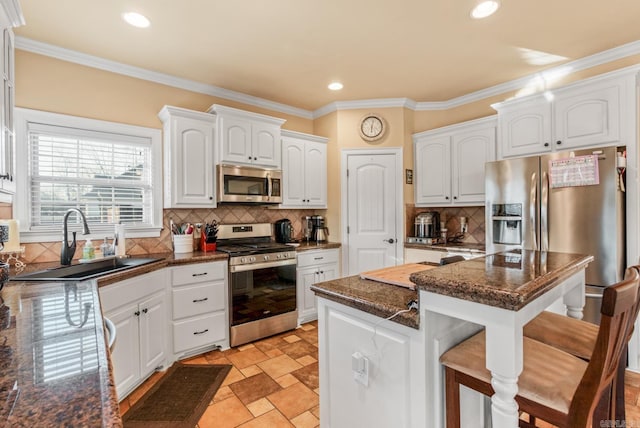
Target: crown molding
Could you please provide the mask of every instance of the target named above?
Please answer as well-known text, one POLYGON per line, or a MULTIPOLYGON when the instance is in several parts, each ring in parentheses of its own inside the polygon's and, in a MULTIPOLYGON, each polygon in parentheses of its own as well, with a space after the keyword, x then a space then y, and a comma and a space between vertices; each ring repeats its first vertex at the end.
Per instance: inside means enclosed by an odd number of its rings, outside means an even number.
POLYGON ((15 44, 16 49, 51 57, 62 60, 123 75, 195 92, 213 96, 262 108, 308 119, 313 119, 310 111, 294 107, 211 85, 202 83, 117 62, 44 43, 22 37, 15 37, 15 44))
MULTIPOLYGON (((429 102, 417 102, 408 98, 389 98, 333 102, 313 111, 303 109, 230 90, 136 67, 90 55, 21 37, 16 37, 15 45, 18 49, 136 78, 212 96, 312 120, 337 111, 343 110, 385 108, 405 108, 416 111, 446 110, 491 97, 524 88, 533 79, 542 74, 549 74, 569 68, 574 72, 586 69, 630 56, 640 54, 640 40, 623 45, 551 68, 445 101, 429 102)), ((12 5, 17 0, 8 0, 12 5)))
POLYGON ((17 27, 25 25, 25 21, 20 5, 19 0, 0 0, 0 3, 11 25, 11 27, 17 27))

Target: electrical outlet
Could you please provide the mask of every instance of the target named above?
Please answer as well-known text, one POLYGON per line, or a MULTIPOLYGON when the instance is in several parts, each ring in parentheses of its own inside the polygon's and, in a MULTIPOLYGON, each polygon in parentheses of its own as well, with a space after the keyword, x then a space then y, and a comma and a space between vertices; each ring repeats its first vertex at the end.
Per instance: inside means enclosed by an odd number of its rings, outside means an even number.
POLYGON ((364 357, 360 352, 355 352, 352 356, 352 362, 353 378, 356 382, 368 387, 369 379, 369 362, 368 358, 364 357))

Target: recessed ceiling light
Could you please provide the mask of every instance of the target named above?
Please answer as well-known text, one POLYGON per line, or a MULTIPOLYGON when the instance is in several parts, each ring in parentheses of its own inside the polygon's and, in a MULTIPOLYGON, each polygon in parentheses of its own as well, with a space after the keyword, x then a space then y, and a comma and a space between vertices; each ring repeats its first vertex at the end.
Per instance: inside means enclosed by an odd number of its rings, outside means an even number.
POLYGON ((474 8, 471 12, 471 17, 475 19, 480 19, 485 18, 491 15, 496 12, 500 5, 499 1, 495 0, 486 0, 484 1, 480 1, 474 8))
POLYGON ((146 28, 150 26, 150 22, 148 18, 141 14, 134 12, 127 12, 122 15, 124 20, 129 24, 136 27, 141 28, 146 28))
POLYGON ((343 84, 339 82, 333 82, 328 85, 328 87, 329 89, 335 91, 341 90, 343 88, 343 84))

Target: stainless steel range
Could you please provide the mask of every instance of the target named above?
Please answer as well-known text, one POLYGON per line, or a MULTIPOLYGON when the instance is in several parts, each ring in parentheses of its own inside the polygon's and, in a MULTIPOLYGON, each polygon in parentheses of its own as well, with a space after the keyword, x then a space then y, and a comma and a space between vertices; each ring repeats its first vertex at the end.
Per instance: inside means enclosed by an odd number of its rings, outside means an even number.
POLYGON ((296 328, 297 324, 296 291, 296 255, 294 247, 271 241, 271 223, 219 225, 217 250, 229 254, 230 346, 238 346, 268 336, 296 328))

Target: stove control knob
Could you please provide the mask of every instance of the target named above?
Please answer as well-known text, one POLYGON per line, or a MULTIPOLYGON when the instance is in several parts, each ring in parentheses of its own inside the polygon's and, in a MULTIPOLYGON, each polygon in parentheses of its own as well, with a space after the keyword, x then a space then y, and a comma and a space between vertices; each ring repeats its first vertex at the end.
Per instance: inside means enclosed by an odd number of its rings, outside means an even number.
POLYGON ((240 258, 240 262, 241 264, 245 264, 247 260, 245 259, 247 258, 244 257, 240 258))
POLYGON ((256 257, 250 257, 250 262, 255 262, 256 261, 256 257))
POLYGON ((263 258, 264 261, 268 261, 269 260, 269 256, 268 255, 264 255, 263 258))

